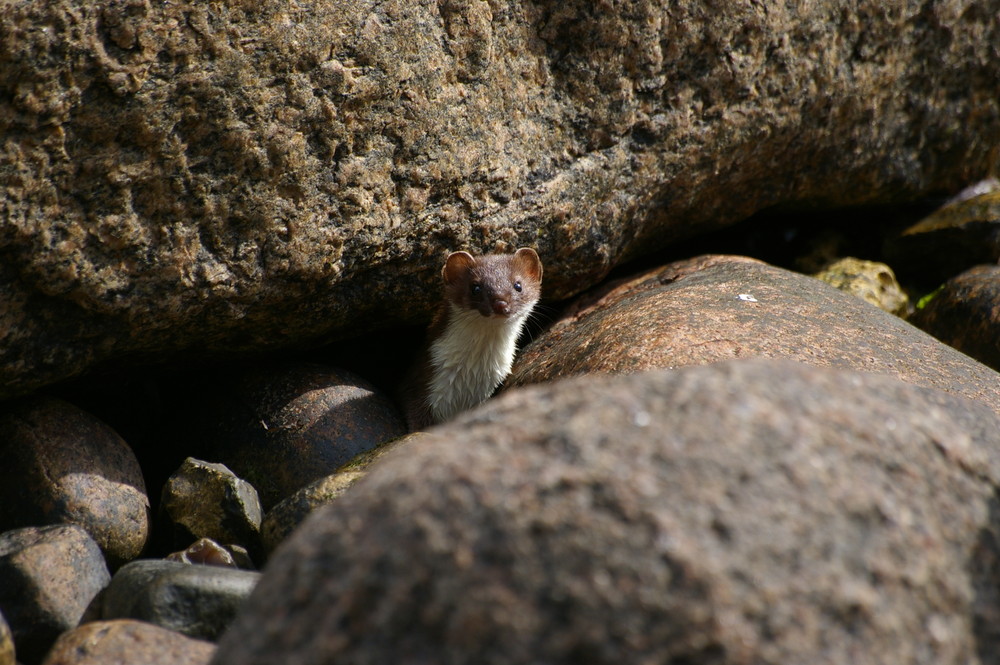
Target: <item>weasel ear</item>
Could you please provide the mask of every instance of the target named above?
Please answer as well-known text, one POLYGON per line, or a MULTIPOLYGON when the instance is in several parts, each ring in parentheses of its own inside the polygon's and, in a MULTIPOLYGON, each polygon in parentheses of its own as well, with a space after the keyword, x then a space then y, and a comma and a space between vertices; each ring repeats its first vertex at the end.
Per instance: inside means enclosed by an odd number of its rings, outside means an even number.
POLYGON ((442 270, 442 277, 445 283, 450 285, 454 284, 463 278, 466 273, 474 266, 475 260, 473 256, 467 252, 463 251, 450 253, 442 270))
POLYGON ((543 270, 541 262, 535 250, 530 248, 521 248, 514 254, 513 261, 516 268, 526 276, 535 280, 541 283, 542 274, 543 270))

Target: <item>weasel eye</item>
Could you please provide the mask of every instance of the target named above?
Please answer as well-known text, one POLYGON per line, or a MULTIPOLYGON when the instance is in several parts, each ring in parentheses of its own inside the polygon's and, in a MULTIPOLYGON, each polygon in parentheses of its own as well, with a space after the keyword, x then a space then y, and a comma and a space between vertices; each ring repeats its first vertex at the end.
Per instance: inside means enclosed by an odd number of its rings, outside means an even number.
POLYGON ((520 281, 518 281, 514 283, 513 287, 517 292, 521 292, 522 290, 522 286, 520 281))
POLYGON ((478 296, 482 291, 482 286, 479 284, 472 284, 470 288, 471 294, 475 296, 478 296))

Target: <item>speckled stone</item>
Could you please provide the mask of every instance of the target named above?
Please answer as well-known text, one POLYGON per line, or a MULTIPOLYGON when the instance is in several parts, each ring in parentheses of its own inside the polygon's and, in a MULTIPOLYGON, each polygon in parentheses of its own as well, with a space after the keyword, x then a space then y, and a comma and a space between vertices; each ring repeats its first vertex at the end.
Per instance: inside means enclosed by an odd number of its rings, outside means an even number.
POLYGON ((899 284, 891 268, 883 263, 858 259, 853 257, 845 257, 835 261, 813 276, 842 291, 849 293, 892 314, 899 316, 907 315, 910 309, 908 297, 899 284))
POLYGON ((225 544, 238 544, 255 553, 260 549, 260 526, 263 514, 257 491, 251 484, 239 478, 224 465, 206 462, 188 457, 178 470, 169 478, 162 491, 161 507, 176 528, 195 538, 207 538, 225 544))
POLYGON ((11 628, 19 660, 28 663, 37 663, 60 634, 76 626, 93 598, 109 584, 110 577, 99 547, 83 529, 73 524, 38 528, 32 527, 8 531, 0 535, 0 610, 11 628))
POLYGON ((215 651, 215 645, 205 641, 193 639, 148 623, 130 620, 117 620, 88 623, 61 636, 45 660, 44 665, 165 665, 206 665, 215 651))
POLYGON ((1000 374, 945 345, 897 317, 870 306, 815 279, 746 258, 714 255, 677 262, 616 283, 577 299, 557 323, 520 352, 506 386, 511 387, 549 381, 561 377, 595 372, 626 373, 655 368, 669 368, 750 357, 786 358, 810 364, 879 373, 983 401, 1000 414, 1000 374))
POLYGON ((183 550, 171 553, 165 559, 169 561, 174 561, 188 564, 211 565, 235 568, 241 568, 232 552, 209 538, 200 538, 183 550))
POLYGON ((1000 651, 1000 569, 1000 417, 982 403, 869 373, 758 359, 615 376, 591 376, 511 391, 431 432, 422 444, 385 460, 337 502, 315 513, 278 549, 244 611, 220 642, 214 665, 347 662, 357 665, 409 662, 503 664, 744 663, 894 663, 948 665, 988 662, 1000 651))
POLYGON ((192 0, 123 4, 118 0, 13 0, 5 4, 0 73, 0 211, 0 396, 22 393, 112 359, 166 357, 181 350, 221 353, 300 345, 320 338, 342 338, 426 317, 437 298, 437 272, 448 250, 499 251, 534 244, 546 267, 546 297, 567 297, 600 281, 612 266, 680 237, 721 227, 777 204, 837 205, 898 201, 957 188, 996 169, 1000 129, 996 74, 1000 66, 1000 16, 993 1, 829 0, 806 3, 656 0, 529 2, 509 0, 346 0, 300 4, 279 0, 209 4, 192 0))
POLYGON ((150 530, 149 503, 141 470, 133 452, 115 431, 97 418, 67 402, 53 398, 39 397, 9 403, 0 408, 0 516, 0 530, 57 523, 72 523, 83 527, 99 545, 112 569, 138 556, 146 545, 150 530))

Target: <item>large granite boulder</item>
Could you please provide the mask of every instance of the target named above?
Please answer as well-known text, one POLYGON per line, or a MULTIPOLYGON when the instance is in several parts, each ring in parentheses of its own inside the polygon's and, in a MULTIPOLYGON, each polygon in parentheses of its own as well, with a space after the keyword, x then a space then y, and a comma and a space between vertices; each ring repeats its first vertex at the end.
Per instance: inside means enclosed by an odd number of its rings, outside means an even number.
POLYGON ((521 352, 506 385, 514 387, 585 373, 626 373, 655 368, 670 368, 748 357, 788 358, 805 363, 886 374, 910 382, 981 400, 1000 413, 1000 374, 942 343, 899 318, 813 278, 741 256, 710 255, 672 263, 586 293, 570 305, 562 317, 521 352))
POLYGON ((316 512, 279 548, 245 609, 219 644, 215 665, 282 663, 635 663, 924 663, 938 665, 994 662, 1000 646, 1000 571, 1000 416, 981 403, 883 376, 770 360, 752 360, 608 377, 590 376, 512 391, 388 456, 337 502, 316 512))
POLYGON ((841 205, 903 199, 972 182, 996 164, 1000 125, 996 73, 1000 65, 1000 13, 993 2, 833 0, 804 4, 650 0, 561 2, 362 0, 239 3, 15 0, 4 4, 0 26, 0 325, 0 397, 22 393, 112 359, 160 357, 177 351, 234 352, 297 344, 422 318, 437 297, 437 272, 447 249, 493 250, 534 244, 545 262, 547 295, 563 298, 596 282, 615 264, 678 237, 729 224, 767 206, 804 202, 841 205))

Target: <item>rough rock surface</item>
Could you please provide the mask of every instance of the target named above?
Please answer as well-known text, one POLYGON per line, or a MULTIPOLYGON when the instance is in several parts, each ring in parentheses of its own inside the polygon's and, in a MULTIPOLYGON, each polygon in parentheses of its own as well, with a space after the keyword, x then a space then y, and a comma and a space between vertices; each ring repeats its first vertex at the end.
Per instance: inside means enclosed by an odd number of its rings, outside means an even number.
POLYGON ((911 322, 947 344, 1000 371, 1000 266, 985 265, 975 267, 947 281, 926 305, 914 315, 911 322))
POLYGON ((945 345, 902 320, 843 293, 818 280, 746 258, 727 256, 705 256, 668 265, 583 296, 571 306, 565 316, 520 353, 506 385, 510 387, 552 380, 559 377, 594 372, 631 372, 652 368, 704 364, 732 358, 761 356, 793 359, 815 365, 855 369, 892 375, 907 381, 982 400, 1000 414, 1000 374, 945 345))
POLYGON ((1000 648, 998 574, 1000 551, 1000 417, 980 403, 882 376, 769 360, 752 360, 612 377, 588 377, 512 391, 434 431, 429 440, 391 455, 336 503, 315 513, 276 553, 245 610, 219 644, 215 665, 290 662, 375 664, 398 662, 509 663, 921 663, 945 665, 992 661, 1000 648))
POLYGON ((256 488, 263 508, 267 510, 305 485, 332 473, 358 455, 405 434, 407 430, 394 404, 373 386, 356 375, 340 369, 312 363, 285 363, 264 366, 240 373, 210 390, 212 394, 203 404, 203 418, 193 426, 192 436, 204 440, 204 457, 224 464, 256 488))
POLYGON ((63 400, 41 397, 15 401, 0 408, 0 520, 0 531, 17 527, 61 523, 77 524, 86 529, 100 546, 112 569, 138 556, 148 540, 150 526, 149 503, 141 470, 133 452, 115 431, 90 414, 63 400))
POLYGON ((260 529, 263 513, 257 491, 247 482, 239 478, 224 465, 210 463, 188 457, 180 468, 172 475, 163 488, 161 506, 175 527, 195 538, 208 538, 226 544, 238 544, 255 553, 260 549, 260 529))
POLYGON ((447 249, 494 250, 534 244, 546 262, 548 295, 566 296, 598 281, 614 263, 676 237, 733 222, 770 205, 800 201, 839 204, 894 200, 969 183, 996 164, 1000 142, 1000 103, 996 94, 1000 16, 993 2, 826 0, 805 5, 704 0, 680 4, 663 0, 526 2, 375 0, 233 3, 15 0, 4 4, 0 34, 0 217, 0 396, 24 392, 113 358, 160 355, 181 349, 231 351, 288 345, 326 334, 344 335, 426 315, 436 296, 435 275, 447 249))
POLYGON ((109 583, 110 577, 99 547, 83 529, 73 524, 47 527, 17 529, 0 534, 0 608, 12 631, 18 658, 23 662, 33 664, 39 662, 54 640, 63 632, 76 626, 94 597, 109 583))
POLYGON ((856 296, 886 311, 899 316, 908 315, 909 303, 908 296, 899 285, 891 268, 887 264, 848 257, 844 257, 825 267, 813 276, 840 290, 856 296))
MULTIPOLYGON (((231 551, 208 538, 201 538, 183 550, 169 554, 164 560, 189 564, 210 565, 235 568, 245 567, 239 564, 231 551)), ((253 569, 252 562, 249 563, 248 569, 253 569)))
POLYGON ((226 629, 258 581, 260 573, 218 566, 196 565, 160 560, 142 560, 130 563, 117 572, 102 597, 102 615, 104 619, 131 618, 141 620, 197 638, 214 640, 226 629))
POLYGON ((319 507, 334 501, 365 476, 371 465, 393 450, 405 445, 410 445, 424 437, 424 433, 417 432, 384 444, 373 450, 358 456, 332 474, 307 485, 273 507, 266 515, 261 525, 261 535, 265 552, 269 554, 313 511, 319 507))
POLYGON ((208 642, 191 638, 144 622, 127 620, 117 620, 88 623, 61 636, 46 659, 43 665, 169 665, 206 665, 215 651, 215 645, 208 642))

